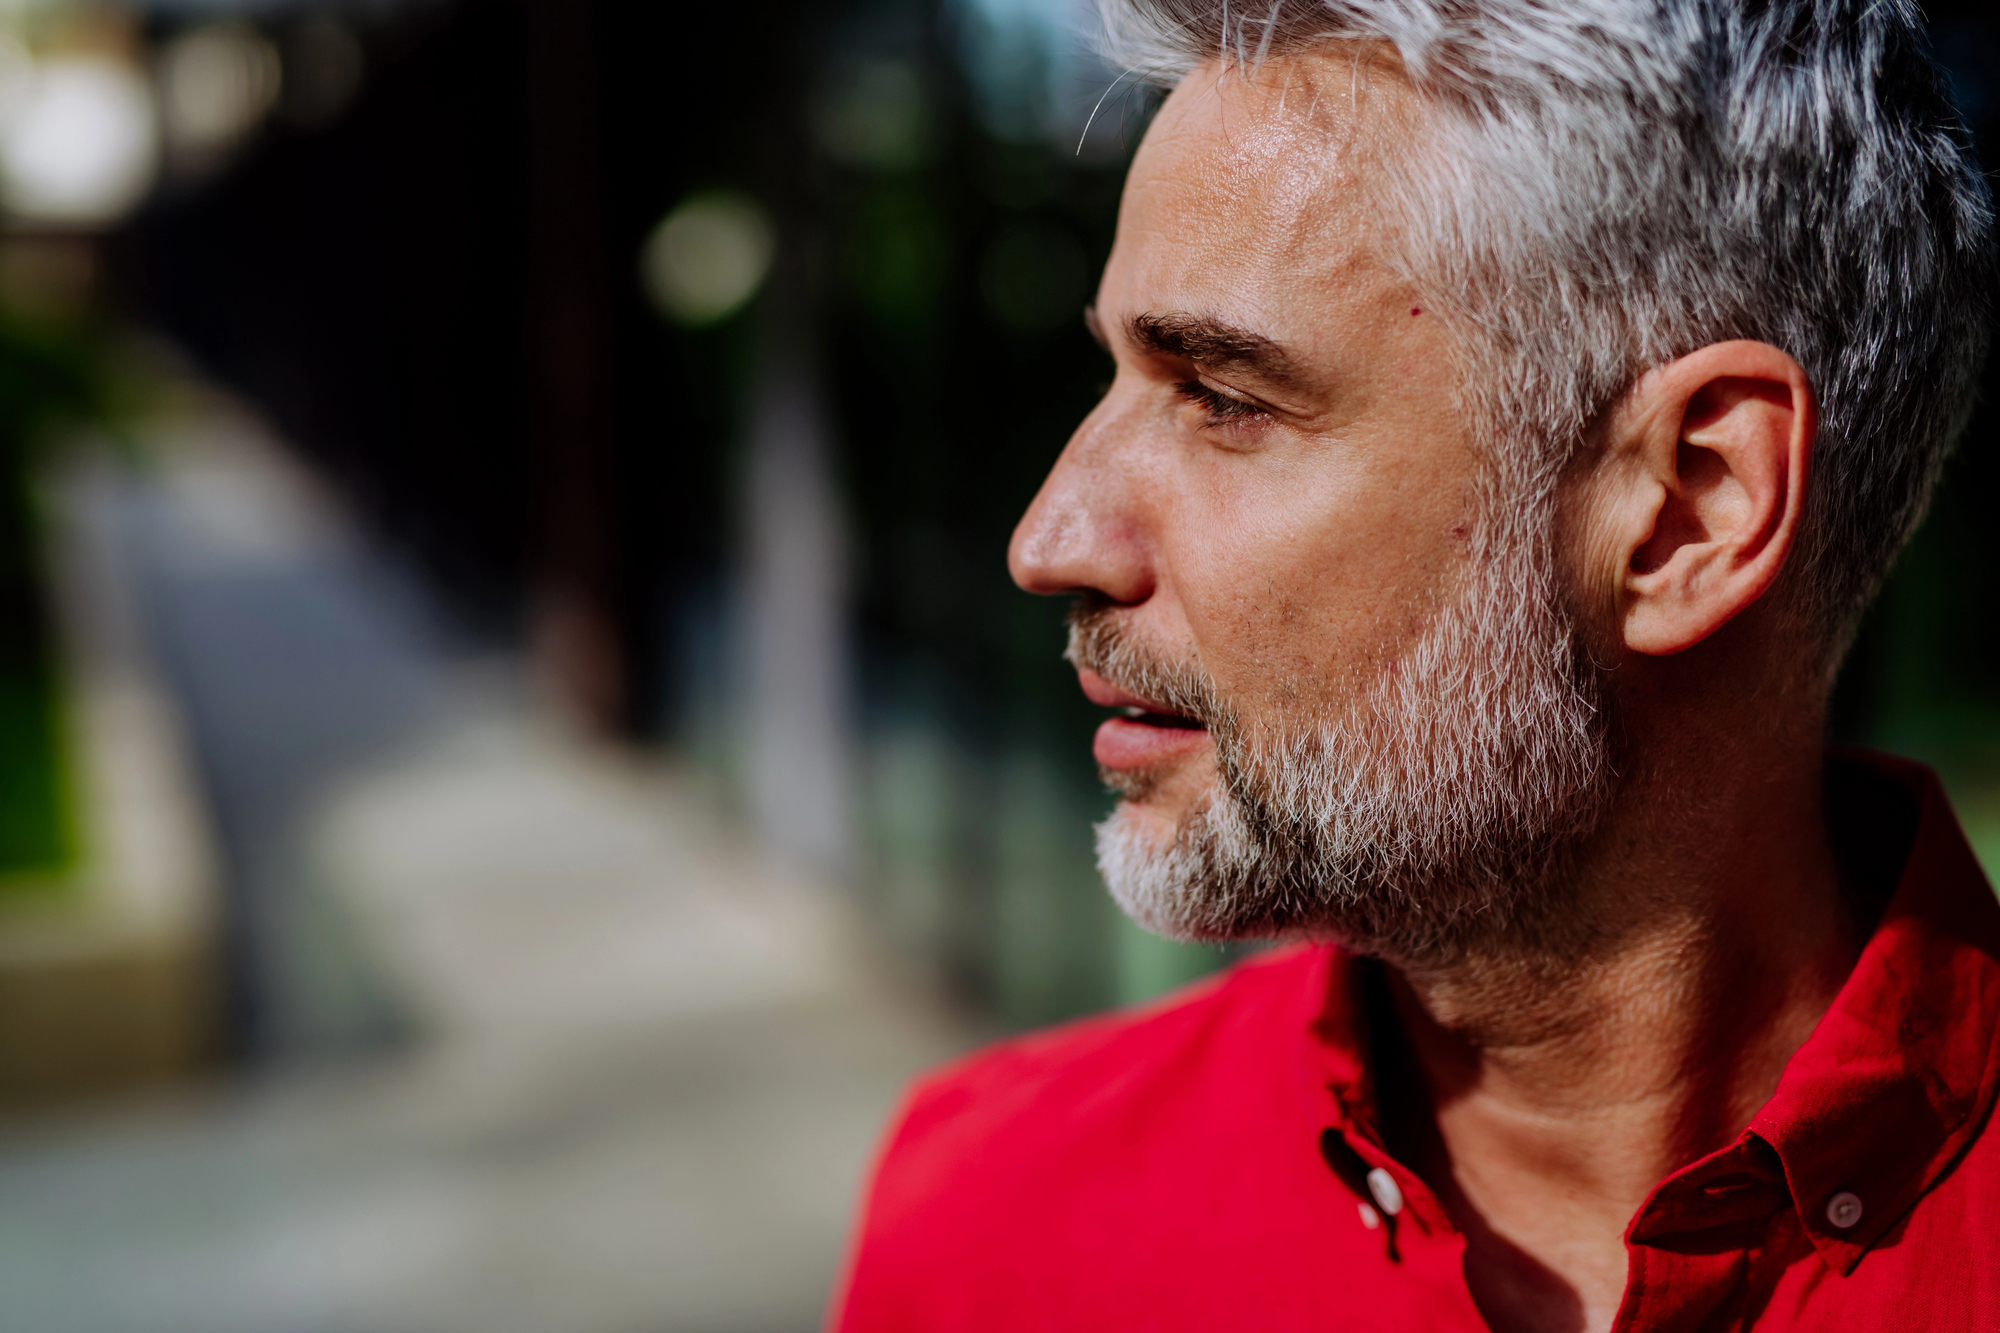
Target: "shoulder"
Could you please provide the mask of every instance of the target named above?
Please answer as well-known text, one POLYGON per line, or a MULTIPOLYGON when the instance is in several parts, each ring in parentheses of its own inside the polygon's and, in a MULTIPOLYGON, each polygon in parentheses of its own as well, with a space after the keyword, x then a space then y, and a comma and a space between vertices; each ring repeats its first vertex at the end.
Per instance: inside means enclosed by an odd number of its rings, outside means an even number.
POLYGON ((1093 1017, 1003 1041, 926 1075, 912 1087, 891 1153, 970 1138, 989 1148, 993 1139, 1021 1135, 1040 1143, 1065 1126, 1073 1133, 1116 1120, 1144 1101, 1149 1119, 1154 1109, 1148 1094, 1169 1083, 1177 1100, 1188 1098, 1232 1064, 1266 1064, 1273 1046, 1298 1037, 1283 1018, 1296 1014, 1302 1034, 1324 971, 1324 949, 1297 947, 1266 953, 1144 1006, 1093 1017))
POLYGON ((911 1274, 1044 1267, 1095 1253, 1114 1265, 1127 1250, 1108 1238, 1142 1232, 1205 1191, 1242 1191, 1252 1173, 1216 1146, 1317 1139, 1288 1132, 1304 1116, 1300 1057, 1328 972, 1329 949, 1304 947, 1266 953, 1151 1005, 1076 1022, 996 1044, 918 1080, 878 1162, 859 1237, 856 1278, 864 1287, 905 1286, 911 1274))
POLYGON ((932 1073, 913 1086, 875 1172, 834 1321, 844 1333, 907 1333, 944 1327, 978 1333, 1060 1327, 1182 1329, 1253 1326, 1274 1331, 1329 1326, 1320 1305, 1331 1289, 1298 1278, 1319 1271, 1363 1233, 1347 1189, 1328 1171, 1319 1150, 1327 1041, 1350 1020, 1335 997, 1342 955, 1328 947, 1276 950, 1150 1005, 1008 1040, 932 1073))

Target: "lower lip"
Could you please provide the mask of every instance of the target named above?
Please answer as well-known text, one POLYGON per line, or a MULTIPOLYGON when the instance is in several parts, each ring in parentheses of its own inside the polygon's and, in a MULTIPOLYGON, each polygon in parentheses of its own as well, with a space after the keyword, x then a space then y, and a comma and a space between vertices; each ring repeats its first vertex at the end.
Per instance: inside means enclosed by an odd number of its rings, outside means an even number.
POLYGON ((1161 727, 1123 718, 1112 718, 1103 722, 1094 736, 1093 756, 1103 768, 1119 771, 1145 770, 1178 760, 1195 752, 1208 743, 1210 734, 1204 729, 1161 727))

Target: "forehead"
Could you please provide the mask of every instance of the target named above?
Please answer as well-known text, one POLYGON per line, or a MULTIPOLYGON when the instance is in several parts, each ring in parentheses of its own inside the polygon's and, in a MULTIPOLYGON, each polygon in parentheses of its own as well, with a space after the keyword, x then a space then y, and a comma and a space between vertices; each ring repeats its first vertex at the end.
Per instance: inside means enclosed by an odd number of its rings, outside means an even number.
POLYGON ((1414 109, 1406 85, 1387 59, 1364 49, 1338 48, 1330 52, 1276 59, 1251 73, 1213 61, 1192 71, 1162 106, 1135 157, 1121 210, 1118 245, 1106 286, 1121 285, 1120 313, 1165 306, 1227 315, 1261 310, 1277 297, 1330 292, 1364 269, 1379 267, 1383 186, 1408 137, 1414 109))

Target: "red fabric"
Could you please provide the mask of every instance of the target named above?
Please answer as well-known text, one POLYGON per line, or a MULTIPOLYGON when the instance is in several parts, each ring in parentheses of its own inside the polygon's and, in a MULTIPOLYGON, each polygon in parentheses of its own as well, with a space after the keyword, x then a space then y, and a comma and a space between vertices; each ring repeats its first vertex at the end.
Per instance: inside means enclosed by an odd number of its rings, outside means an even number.
MULTIPOLYGON (((1362 964, 1328 948, 1296 948, 1264 956, 1157 1005, 1007 1042, 919 1081, 883 1151, 834 1325, 843 1333, 952 1331, 1399 1330, 1484 1328, 1462 1278, 1462 1240, 1424 1183, 1382 1151, 1373 1123, 1359 1000, 1362 964), (1365 1225, 1366 1171, 1391 1171, 1408 1203, 1399 1216, 1365 1225)), ((1754 1122, 1735 1143, 1662 1181, 1628 1229, 1629 1277, 1618 1330, 2000 1328, 2000 1135, 1984 1133, 2000 1079, 2000 909, 1933 777, 1910 764, 1870 760, 1918 799, 1917 833, 1899 882, 1855 971, 1754 1122), (1861 1199, 1862 1218, 1843 1231, 1827 1220, 1829 1200, 1845 1191, 1861 1199)))

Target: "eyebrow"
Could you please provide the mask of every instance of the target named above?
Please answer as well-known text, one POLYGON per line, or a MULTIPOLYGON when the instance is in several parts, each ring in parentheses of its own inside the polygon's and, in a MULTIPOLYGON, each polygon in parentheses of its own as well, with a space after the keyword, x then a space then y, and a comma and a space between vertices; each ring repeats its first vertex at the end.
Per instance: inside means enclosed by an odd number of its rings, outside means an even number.
MULTIPOLYGON (((1180 312, 1147 313, 1131 316, 1126 323, 1126 334, 1139 349, 1152 354, 1179 357, 1203 366, 1235 369, 1274 379, 1284 377, 1292 367, 1292 358, 1280 344, 1265 336, 1210 317, 1180 312)), ((1096 325, 1094 312, 1090 321, 1096 325)))

